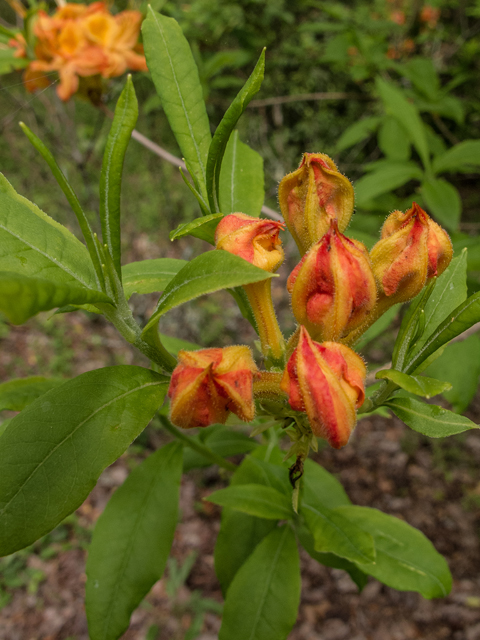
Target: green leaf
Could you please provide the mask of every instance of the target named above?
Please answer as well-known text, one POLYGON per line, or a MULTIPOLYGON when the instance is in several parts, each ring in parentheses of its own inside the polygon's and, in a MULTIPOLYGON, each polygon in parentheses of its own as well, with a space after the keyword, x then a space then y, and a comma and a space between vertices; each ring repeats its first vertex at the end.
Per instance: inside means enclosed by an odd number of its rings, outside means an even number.
POLYGON ((382 194, 393 190, 403 185, 413 179, 421 181, 423 173, 418 165, 412 162, 389 162, 380 168, 362 177, 355 182, 355 187, 356 203, 358 207, 367 206, 372 199, 382 194))
POLYGON ((240 212, 256 217, 260 215, 265 196, 264 181, 263 158, 247 145, 240 141, 238 132, 236 129, 231 135, 225 150, 225 153, 221 167, 219 187, 219 208, 225 214, 240 212))
POLYGON ((182 446, 177 443, 171 443, 155 452, 138 467, 133 470, 123 485, 115 492, 96 524, 87 562, 86 608, 90 640, 117 640, 128 627, 131 614, 154 584, 163 574, 169 554, 178 518, 178 506, 180 482, 182 474, 182 446))
POLYGON ((163 334, 158 334, 160 335, 160 339, 163 345, 168 352, 176 356, 180 350, 194 351, 203 348, 198 345, 185 340, 163 334))
POLYGON ((319 464, 310 459, 306 459, 304 467, 304 474, 302 478, 303 494, 303 499, 310 505, 314 507, 320 505, 332 509, 336 507, 350 504, 350 501, 341 483, 331 474, 319 464))
POLYGON ((121 246, 120 205, 122 174, 125 155, 130 139, 138 117, 138 104, 130 74, 117 103, 113 121, 108 137, 104 154, 99 186, 100 200, 100 216, 102 228, 103 241, 107 244, 117 273, 121 278, 121 246))
POLYGON ((0 384, 0 410, 21 411, 39 397, 48 391, 62 384, 64 380, 53 378, 47 378, 40 376, 34 376, 30 377, 13 379, 0 384))
POLYGON ((202 295, 223 289, 265 280, 274 275, 251 264, 242 258, 228 252, 219 250, 213 250, 204 253, 195 258, 179 271, 166 287, 154 313, 149 320, 145 328, 144 333, 157 322, 161 315, 173 308, 202 295))
POLYGON ((361 565, 361 570, 393 588, 402 591, 416 591, 426 598, 445 597, 451 591, 452 579, 446 561, 435 549, 432 544, 422 533, 401 520, 369 507, 349 506, 340 507, 337 511, 373 536, 376 549, 376 560, 375 564, 361 565))
POLYGON ((93 488, 101 472, 118 458, 145 427, 163 401, 168 385, 168 378, 141 367, 124 365, 104 368, 85 373, 42 395, 14 418, 3 434, 0 457, 0 555, 7 555, 32 543, 52 529, 83 502, 93 488))
POLYGON ((336 144, 336 152, 338 153, 368 138, 378 127, 382 121, 382 118, 378 116, 369 116, 358 121, 349 126, 342 134, 336 144))
MULTIPOLYGON (((247 453, 253 450, 257 447, 257 443, 246 435, 240 432, 227 429, 222 425, 216 425, 211 433, 205 438, 200 441, 216 454, 224 458, 247 453)), ((186 446, 184 453, 184 473, 194 468, 211 466, 212 462, 198 452, 186 446)))
POLYGON ((10 423, 13 419, 14 418, 10 418, 3 420, 0 424, 0 436, 2 435, 10 423))
POLYGON ((305 519, 307 525, 314 539, 314 551, 332 553, 353 562, 368 563, 375 561, 375 549, 372 537, 335 510, 318 504, 314 507, 304 501, 300 508, 300 513, 305 519))
POLYGON ((434 159, 433 164, 433 169, 434 173, 455 172, 463 171, 470 172, 476 171, 480 165, 480 140, 466 140, 452 147, 442 155, 434 159))
POLYGON ((279 519, 289 519, 293 517, 293 511, 290 498, 273 488, 256 484, 243 484, 238 486, 236 485, 221 489, 209 495, 206 500, 224 507, 229 507, 248 514, 262 518, 278 520, 279 519))
POLYGON ((452 311, 447 317, 428 337, 422 346, 411 358, 404 369, 408 373, 413 373, 421 364, 425 360, 442 346, 475 324, 480 321, 480 291, 471 296, 452 311))
POLYGON ((96 275, 87 249, 71 232, 48 216, 32 203, 15 192, 4 176, 0 173, 0 271, 11 271, 26 276, 36 276, 60 284, 67 284, 96 289, 96 275))
POLYGON ((452 184, 441 178, 428 180, 423 182, 420 190, 426 204, 430 211, 437 220, 450 231, 455 231, 459 224, 462 208, 461 200, 457 189, 452 184))
POLYGON ((222 624, 219 634, 219 640, 286 640, 296 620, 300 596, 300 572, 298 551, 293 531, 287 525, 272 531, 260 542, 243 566, 239 569, 228 590, 224 610, 222 624))
POLYGON ((143 294, 161 292, 172 279, 188 262, 184 260, 168 258, 155 259, 133 262, 123 266, 122 270, 123 286, 127 299, 134 293, 143 294))
POLYGON ((376 372, 376 379, 387 379, 393 382, 406 391, 413 394, 425 397, 428 399, 445 391, 451 389, 452 385, 448 382, 444 382, 439 380, 423 376, 419 376, 409 375, 393 369, 387 369, 376 372))
POLYGON ((378 146, 388 158, 394 161, 408 161, 411 155, 410 144, 407 133, 397 118, 391 116, 387 116, 380 127, 378 134, 378 146))
POLYGON ((252 98, 259 90, 263 80, 265 64, 265 49, 264 49, 251 75, 226 112, 216 130, 209 147, 206 171, 206 181, 208 200, 212 211, 219 211, 219 188, 220 172, 224 155, 228 141, 240 117, 247 107, 252 98))
POLYGON ((470 429, 479 429, 477 425, 465 417, 454 413, 436 405, 427 404, 412 398, 399 397, 390 399, 383 404, 390 408, 395 414, 399 418, 408 426, 414 430, 427 436, 433 438, 445 437, 461 433, 470 429))
POLYGON ((408 61, 404 64, 397 66, 398 71, 409 79, 418 91, 426 96, 429 100, 434 101, 438 96, 440 88, 439 78, 432 60, 431 59, 416 57, 408 61))
POLYGON ((425 128, 417 109, 414 104, 408 101, 403 92, 392 84, 385 81, 378 76, 376 79, 376 88, 384 104, 386 112, 396 117, 407 132, 413 145, 415 146, 424 166, 427 171, 430 167, 430 157, 425 128))
POLYGON ((364 334, 363 334, 355 345, 355 351, 361 351, 373 340, 384 332, 390 325, 396 317, 399 311, 399 305, 395 305, 385 312, 364 334))
POLYGON ((175 230, 171 231, 169 236, 171 241, 189 235, 199 238, 215 246, 215 231, 218 224, 223 217, 223 213, 217 213, 198 218, 188 223, 181 223, 175 230))
POLYGON ((433 376, 446 376, 452 384, 452 389, 442 394, 452 406, 456 413, 462 413, 467 409, 477 392, 480 376, 480 336, 473 335, 465 340, 448 345, 441 356, 429 366, 426 372, 433 376))
POLYGON ((7 271, 0 271, 0 309, 12 324, 21 324, 39 312, 71 304, 80 304, 102 302, 113 304, 112 300, 103 292, 71 284, 56 283, 42 278, 30 277, 7 271))
POLYGON ((142 26, 146 59, 154 83, 170 125, 184 157, 192 168, 203 190, 206 182, 206 165, 211 136, 210 129, 197 68, 189 45, 175 19, 158 14, 150 6, 142 26))

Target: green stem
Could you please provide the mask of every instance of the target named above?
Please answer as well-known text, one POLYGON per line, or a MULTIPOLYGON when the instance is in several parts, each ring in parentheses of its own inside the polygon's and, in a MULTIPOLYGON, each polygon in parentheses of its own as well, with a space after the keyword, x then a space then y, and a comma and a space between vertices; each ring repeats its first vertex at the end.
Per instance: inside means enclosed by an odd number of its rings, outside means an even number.
POLYGON ((261 281, 243 286, 251 306, 256 322, 260 339, 262 351, 267 365, 278 367, 282 369, 285 365, 285 340, 278 323, 273 305, 271 294, 271 279, 261 281))
POLYGON ((358 410, 358 414, 369 413, 373 411, 377 408, 383 405, 385 401, 389 398, 394 391, 399 388, 398 385, 391 381, 389 381, 384 383, 374 395, 370 398, 366 399, 362 407, 358 410))
POLYGON ((196 440, 186 435, 172 424, 168 419, 163 416, 159 416, 162 426, 177 439, 186 444, 187 446, 196 451, 213 463, 221 467, 230 471, 235 471, 237 466, 220 456, 204 445, 203 445, 196 440))

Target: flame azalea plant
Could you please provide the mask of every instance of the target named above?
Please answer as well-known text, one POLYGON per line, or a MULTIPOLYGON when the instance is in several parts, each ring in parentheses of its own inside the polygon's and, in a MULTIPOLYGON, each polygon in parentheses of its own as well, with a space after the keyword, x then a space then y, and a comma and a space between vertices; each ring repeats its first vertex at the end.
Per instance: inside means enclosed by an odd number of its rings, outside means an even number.
MULTIPOLYGON (((61 100, 66 101, 79 90, 80 78, 91 78, 84 88, 88 96, 95 101, 102 89, 101 79, 116 77, 128 70, 147 70, 142 44, 138 44, 142 15, 139 11, 128 10, 112 15, 104 2, 95 2, 89 5, 73 3, 62 4, 51 16, 40 8, 28 19, 28 27, 24 32, 17 32, 9 42, 10 47, 16 49, 15 57, 29 61, 23 77, 26 90, 33 92, 49 86, 56 71, 59 81, 56 91, 61 100)), ((26 13, 20 3, 15 3, 16 10, 23 18, 26 13)))
MULTIPOLYGON (((86 609, 91 640, 115 640, 127 629, 131 614, 164 571, 177 524, 180 477, 194 466, 219 465, 230 485, 211 494, 207 500, 224 507, 215 553, 215 567, 225 598, 220 640, 281 640, 287 637, 296 620, 300 594, 299 545, 320 563, 346 571, 361 590, 369 578, 429 598, 444 597, 452 587, 448 565, 423 534, 405 522, 370 507, 353 506, 337 480, 308 456, 321 442, 336 449, 351 444, 358 417, 378 410, 394 412, 411 429, 431 437, 444 437, 478 427, 471 420, 424 401, 450 388, 449 383, 420 375, 447 343, 480 320, 480 293, 466 297, 466 252, 454 258, 448 234, 417 204, 387 216, 378 243, 370 250, 347 233, 355 202, 352 184, 323 153, 305 153, 299 167, 280 181, 279 200, 284 222, 259 217, 264 199, 262 165, 257 153, 239 140, 236 123, 261 84, 264 71, 264 53, 212 136, 193 55, 176 21, 149 10, 142 29, 148 66, 190 173, 184 179, 198 201, 202 215, 172 231, 171 239, 191 235, 210 242, 212 248, 187 262, 168 258, 121 264, 120 185, 124 156, 138 111, 133 83, 129 77, 117 105, 100 178, 100 240, 51 153, 25 124, 22 129, 51 169, 77 217, 84 243, 22 196, 2 177, 0 184, 0 309, 10 322, 18 325, 39 312, 59 307, 64 311, 94 309, 112 323, 128 343, 149 358, 151 368, 123 365, 90 371, 68 381, 31 378, 12 380, 0 386, 2 408, 20 412, 0 426, 0 553, 5 556, 33 543, 81 505, 105 468, 117 459, 154 417, 173 440, 148 457, 116 491, 96 525, 87 560, 86 609), (247 345, 176 351, 160 331, 163 315, 195 298, 223 289, 231 293, 245 318, 259 335, 257 352, 247 345), (412 300, 398 330, 390 367, 376 373, 377 382, 366 389, 367 365, 356 345, 363 334, 379 335, 379 319, 394 305, 412 300), (297 328, 289 337, 280 330, 271 296, 271 283, 284 258, 282 236, 288 227, 301 253, 287 284, 297 328), (152 316, 140 327, 127 300, 133 290, 139 294, 162 292, 152 316)), ((46 64, 58 65, 59 72, 76 76, 88 71, 75 63, 77 50, 89 52, 82 60, 107 76, 142 61, 132 53, 137 15, 111 17, 102 5, 66 5, 50 18, 40 14, 35 28, 51 43, 42 50, 46 64), (52 53, 61 39, 66 56, 52 53), (124 34, 113 46, 111 31, 124 34)))

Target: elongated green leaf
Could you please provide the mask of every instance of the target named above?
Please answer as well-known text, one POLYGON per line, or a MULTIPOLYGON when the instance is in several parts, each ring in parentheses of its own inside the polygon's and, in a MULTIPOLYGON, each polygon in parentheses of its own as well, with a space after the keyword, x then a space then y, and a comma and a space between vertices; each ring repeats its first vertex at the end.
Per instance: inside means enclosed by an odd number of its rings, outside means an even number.
POLYGON ((355 196, 356 204, 361 207, 367 205, 371 200, 380 195, 393 190, 403 185, 412 179, 421 180, 423 175, 421 169, 415 164, 411 162, 396 163, 392 162, 387 165, 380 168, 360 178, 355 184, 355 196))
POLYGON ((378 116, 369 116, 358 121, 348 127, 342 134, 336 144, 336 151, 338 153, 366 139, 377 129, 383 119, 378 116))
POLYGON ((14 418, 3 434, 0 457, 0 555, 7 555, 30 544, 53 528, 82 503, 94 486, 101 472, 122 454, 135 437, 143 430, 163 401, 168 385, 168 379, 150 370, 135 366, 115 366, 85 373, 44 394, 14 418))
MULTIPOLYGON (((257 443, 245 434, 236 431, 225 429, 224 426, 217 425, 207 437, 201 440, 202 444, 206 445, 214 453, 223 457, 228 457, 236 455, 248 453, 257 447, 257 443)), ((212 462, 200 453, 186 446, 184 453, 184 472, 194 468, 210 466, 212 462)))
POLYGON ((99 186, 100 196, 100 212, 103 240, 108 246, 117 273, 121 278, 121 240, 120 217, 120 204, 122 173, 125 155, 130 139, 138 117, 138 104, 131 76, 129 75, 125 86, 118 100, 112 125, 108 137, 104 154, 99 186))
POLYGON ((480 321, 480 292, 471 296, 451 312, 449 315, 426 339, 423 345, 411 358, 405 370, 408 373, 413 373, 421 364, 424 361, 438 349, 458 335, 462 333, 476 323, 480 321))
POLYGON ((310 459, 305 460, 304 473, 302 480, 303 488, 303 497, 306 503, 314 507, 319 506, 323 506, 332 509, 336 507, 350 504, 350 501, 341 483, 331 474, 319 464, 310 459))
POLYGON ((385 331, 390 325, 396 317, 399 311, 399 306, 397 305, 392 307, 384 314, 363 334, 355 345, 355 350, 360 352, 373 340, 385 331))
POLYGON ((219 192, 219 208, 225 214, 240 212, 256 217, 260 215, 265 196, 264 183, 263 158, 247 145, 240 141, 238 132, 236 129, 231 135, 226 147, 220 173, 219 192))
POLYGON ((373 536, 376 549, 376 560, 375 564, 360 565, 361 570, 391 587, 401 591, 415 591, 420 593, 426 598, 444 597, 451 591, 452 579, 446 561, 435 549, 429 540, 420 532, 401 520, 371 508, 356 506, 339 507, 337 511, 373 536))
POLYGON ((461 199, 457 189, 452 184, 441 178, 424 181, 421 186, 421 193, 429 210, 437 220, 450 231, 455 231, 459 224, 462 208, 461 199))
POLYGON ((69 203, 76 216, 84 238, 86 242, 91 258, 97 274, 97 284, 103 283, 103 276, 98 248, 95 243, 93 232, 86 216, 74 191, 58 165, 53 155, 46 146, 24 123, 20 122, 20 126, 32 144, 42 156, 48 165, 69 203))
POLYGON ((188 263, 187 261, 170 258, 155 259, 133 262, 123 266, 122 270, 123 286, 127 299, 134 293, 145 294, 163 291, 172 278, 188 263))
POLYGON ((375 377, 378 379, 387 379, 392 381, 400 387, 408 392, 428 398, 430 398, 452 388, 452 385, 448 382, 444 382, 439 380, 423 376, 419 376, 409 375, 393 369, 388 369, 377 372, 375 377))
POLYGON ((174 240, 184 236, 191 235, 206 241, 215 246, 215 231, 218 224, 223 217, 223 213, 217 213, 198 218, 188 223, 183 223, 170 233, 170 240, 174 240))
POLYGON ((475 171, 480 165, 480 140, 466 140, 454 146, 440 156, 436 157, 433 162, 433 172, 437 173, 464 171, 475 171))
POLYGON ((70 284, 93 289, 97 288, 95 274, 89 253, 84 245, 64 227, 48 216, 32 203, 15 192, 4 176, 0 173, 0 270, 15 272, 25 276, 37 276, 59 284, 70 284))
POLYGON ((179 271, 166 287, 154 313, 149 320, 144 330, 145 333, 158 321, 159 317, 169 310, 186 302, 202 295, 223 289, 264 280, 275 275, 262 270, 236 255, 220 250, 214 250, 202 254, 195 258, 179 271))
POLYGON ((194 343, 189 342, 185 340, 163 334, 160 334, 160 339, 166 350, 173 355, 177 355, 180 350, 194 351, 202 348, 202 347, 194 343))
POLYGON ((316 552, 329 552, 353 562, 358 562, 367 564, 375 561, 375 549, 372 537, 339 513, 335 510, 317 504, 315 508, 304 502, 300 508, 300 513, 305 519, 307 525, 314 539, 314 547, 316 552))
POLYGON ((65 381, 57 378, 47 378, 40 376, 32 376, 30 377, 13 379, 0 384, 0 410, 21 411, 39 397, 48 391, 58 386, 65 381))
POLYGON ((293 512, 290 498, 271 487, 255 484, 243 484, 239 486, 235 485, 224 489, 221 489, 211 494, 205 499, 221 506, 233 508, 244 513, 262 518, 278 520, 279 519, 293 518, 293 512))
POLYGON ((180 27, 174 19, 158 14, 150 6, 142 26, 146 59, 154 83, 170 125, 182 152, 198 180, 202 189, 205 190, 207 156, 211 138, 210 129, 197 68, 188 43, 184 36, 180 27))
POLYGON ((480 427, 467 418, 447 410, 436 405, 427 404, 412 398, 406 398, 400 397, 390 399, 384 404, 390 408, 402 421, 415 431, 432 438, 445 437, 466 431, 470 429, 477 429, 480 427))
POLYGON ((417 109, 412 103, 408 101, 403 92, 392 84, 385 81, 379 77, 376 78, 376 86, 387 112, 397 118, 401 124, 408 133, 412 143, 416 148, 424 166, 427 170, 430 166, 430 157, 425 128, 417 109))
POLYGON ((453 259, 447 269, 438 277, 434 288, 425 306, 425 327, 423 335, 416 341, 415 346, 416 351, 420 349, 428 338, 441 322, 457 307, 467 298, 467 285, 466 281, 467 273, 467 251, 464 249, 461 254, 453 259))
POLYGON ((206 181, 208 200, 212 211, 219 211, 219 188, 220 172, 226 147, 230 137, 240 117, 253 97, 259 90, 263 80, 265 64, 265 49, 264 49, 251 75, 228 109, 217 128, 214 135, 209 148, 208 155, 206 173, 206 181))
POLYGON ((7 427, 13 419, 14 418, 10 418, 3 420, 0 424, 0 436, 3 434, 7 427))
POLYGON ((228 590, 225 604, 222 624, 219 634, 219 640, 285 640, 296 620, 300 596, 300 574, 298 550, 293 532, 287 525, 269 533, 257 546, 249 558, 238 571, 228 590))
POLYGON ((6 271, 0 271, 0 309, 12 324, 21 324, 39 312, 71 304, 81 304, 99 302, 114 303, 107 295, 100 291, 70 284, 55 283, 42 278, 26 276, 6 271))
POLYGON ((405 129, 400 123, 398 119, 392 116, 387 116, 380 127, 378 134, 378 145, 387 158, 392 160, 401 162, 410 160, 411 155, 411 148, 409 138, 405 129))
POLYGON ((314 547, 314 539, 309 530, 304 526, 298 526, 296 530, 299 540, 302 546, 313 559, 322 564, 328 567, 341 569, 347 572, 358 587, 360 591, 364 588, 368 581, 367 575, 360 570, 357 565, 345 559, 331 553, 325 553, 317 552, 314 547))
POLYGON ((117 640, 129 626, 130 615, 157 580, 162 576, 169 555, 178 517, 179 490, 182 471, 182 446, 177 443, 171 443, 158 450, 133 471, 122 486, 115 492, 97 523, 89 550, 87 563, 86 606, 90 640, 117 640))

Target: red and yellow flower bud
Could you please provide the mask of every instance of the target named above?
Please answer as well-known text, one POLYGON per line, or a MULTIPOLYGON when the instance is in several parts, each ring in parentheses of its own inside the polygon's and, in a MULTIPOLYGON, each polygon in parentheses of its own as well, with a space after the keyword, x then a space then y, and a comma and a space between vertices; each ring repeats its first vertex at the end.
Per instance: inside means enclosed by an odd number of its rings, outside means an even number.
POLYGON ((328 342, 321 344, 313 341, 304 327, 302 326, 298 345, 289 360, 282 379, 281 388, 288 394, 290 406, 297 411, 306 412, 313 433, 318 437, 326 439, 331 446, 338 449, 346 445, 356 424, 356 411, 363 403, 365 397, 364 386, 366 375, 366 369, 363 360, 350 348, 340 343, 328 342))
POLYGON ((270 272, 275 272, 284 260, 284 253, 279 235, 280 230, 284 229, 284 223, 263 219, 255 218, 242 213, 236 213, 225 216, 218 224, 215 235, 216 248, 225 250, 241 257, 258 267, 270 272))
POLYGON ((297 321, 306 327, 313 338, 322 341, 337 341, 366 322, 376 303, 377 295, 375 281, 367 250, 362 243, 348 238, 339 232, 336 221, 332 221, 330 228, 320 241, 316 243, 302 259, 288 279, 287 287, 292 296, 292 308, 297 321))
POLYGON ((339 172, 335 163, 326 154, 305 153, 298 169, 284 177, 280 183, 278 195, 282 213, 288 228, 295 240, 302 255, 326 233, 332 219, 337 219, 338 227, 342 233, 347 227, 354 209, 354 193, 353 186, 347 178, 339 172))
POLYGON ((245 421, 252 421, 255 412, 253 397, 253 380, 258 371, 249 348, 245 346, 230 346, 232 347, 206 349, 192 352, 188 351, 180 351, 178 355, 179 363, 173 372, 168 392, 171 403, 171 411, 170 418, 173 424, 183 428, 203 427, 216 423, 224 424, 230 411, 245 421))
POLYGON ((448 267, 453 255, 453 248, 449 237, 445 230, 432 220, 425 211, 414 202, 412 207, 404 213, 396 210, 388 216, 382 228, 381 239, 372 249, 370 254, 374 273, 379 287, 379 293, 389 299, 389 306, 411 299, 421 291, 429 278, 439 275, 448 267))
MULTIPOLYGON (((280 266, 284 259, 284 253, 278 233, 285 228, 285 223, 255 218, 241 213, 234 213, 223 218, 217 226, 215 237, 216 249, 225 250, 241 257, 258 267, 268 272, 273 272, 280 266)), ((262 281, 243 286, 248 297, 257 325, 263 353, 270 364, 283 365, 284 339, 278 325, 271 296, 271 283, 269 278, 262 281)))

